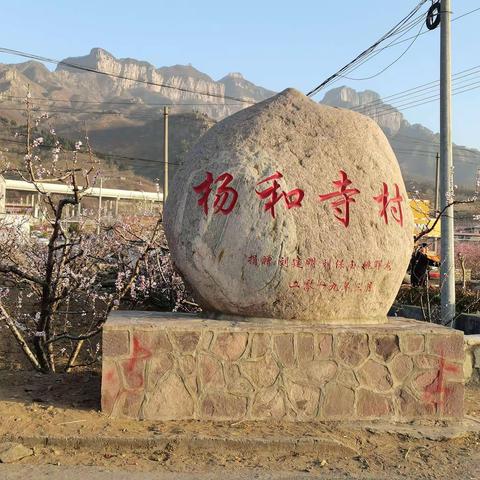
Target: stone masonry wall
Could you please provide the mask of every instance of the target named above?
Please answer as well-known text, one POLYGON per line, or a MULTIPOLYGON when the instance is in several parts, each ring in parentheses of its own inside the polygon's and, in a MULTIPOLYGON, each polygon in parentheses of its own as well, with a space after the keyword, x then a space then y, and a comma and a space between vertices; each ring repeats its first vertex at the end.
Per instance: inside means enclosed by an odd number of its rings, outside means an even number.
POLYGON ((464 338, 465 357, 464 370, 464 377, 466 383, 480 383, 480 334, 475 335, 465 335, 464 338))
POLYGON ((278 420, 305 421, 383 419, 402 422, 418 419, 460 419, 463 415, 463 332, 411 320, 395 319, 384 325, 359 326, 292 325, 274 321, 248 323, 219 320, 206 320, 182 314, 163 314, 148 312, 115 312, 104 327, 103 337, 102 410, 112 416, 154 420, 189 419, 216 420, 278 420))

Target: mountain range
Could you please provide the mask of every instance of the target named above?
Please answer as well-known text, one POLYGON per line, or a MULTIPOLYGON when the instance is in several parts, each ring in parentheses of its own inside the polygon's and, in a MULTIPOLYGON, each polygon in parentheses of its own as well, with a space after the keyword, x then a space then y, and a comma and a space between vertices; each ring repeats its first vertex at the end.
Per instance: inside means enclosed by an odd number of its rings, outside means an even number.
MULTIPOLYGON (((421 124, 410 124, 399 110, 383 101, 378 93, 369 90, 358 92, 350 88, 343 86, 327 92, 321 102, 332 106, 351 109, 369 116, 377 122, 387 136, 396 155, 410 190, 425 189, 427 185, 433 186, 435 175, 436 156, 439 151, 440 138, 438 133, 433 132, 421 124)), ((455 183, 467 190, 473 190, 475 186, 476 169, 480 166, 480 150, 454 144, 453 149, 455 168, 455 183)))
MULTIPOLYGON (((230 73, 217 81, 190 65, 177 65, 158 68, 147 62, 129 58, 119 59, 101 48, 94 48, 85 56, 67 58, 52 72, 39 62, 31 61, 15 64, 0 64, 0 117, 8 121, 0 122, 0 129, 5 130, 7 124, 25 124, 24 98, 29 88, 32 106, 40 113, 48 110, 57 131, 64 137, 72 140, 81 138, 87 129, 91 144, 107 164, 152 179, 162 178, 161 167, 158 163, 162 156, 163 105, 170 104, 170 160, 174 169, 194 142, 216 122, 255 102, 262 101, 276 93, 250 82, 239 73, 230 73), (79 65, 87 69, 105 72, 116 76, 101 75, 73 68, 69 64, 79 65), (207 96, 192 92, 208 92, 214 96, 207 96), (243 98, 243 103, 227 97, 243 98), (169 88, 159 85, 170 85, 178 88, 169 88), (144 84, 131 79, 141 80, 144 84)), ((326 92, 320 103, 355 110, 374 118, 390 140, 410 189, 418 185, 432 185, 435 174, 435 156, 439 148, 439 135, 419 124, 410 124, 399 110, 383 102, 378 93, 368 90, 359 92, 347 87, 340 87, 326 92)), ((456 145, 454 151, 456 184, 473 190, 476 169, 480 162, 480 151, 456 145)), ((2 131, 6 135, 12 132, 2 131)))

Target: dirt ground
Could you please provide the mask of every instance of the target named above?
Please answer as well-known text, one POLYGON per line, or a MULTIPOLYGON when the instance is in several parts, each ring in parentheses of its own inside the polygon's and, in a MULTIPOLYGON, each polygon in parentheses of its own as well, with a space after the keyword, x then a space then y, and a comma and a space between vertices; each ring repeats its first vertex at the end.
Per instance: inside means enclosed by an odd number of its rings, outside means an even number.
MULTIPOLYGON (((425 427, 400 429, 390 426, 371 424, 358 429, 336 424, 290 423, 267 424, 258 422, 212 423, 191 421, 177 422, 159 422, 120 420, 111 419, 99 412, 100 378, 97 372, 86 371, 65 375, 46 375, 24 371, 16 372, 0 371, 0 440, 45 436, 105 439, 94 446, 34 446, 34 455, 23 459, 18 463, 34 465, 47 464, 70 466, 83 465, 146 472, 236 472, 253 469, 298 473, 309 472, 317 478, 348 478, 371 479, 377 478, 448 479, 480 479, 480 435, 479 430, 448 439, 437 435, 425 435, 425 427), (218 441, 209 444, 191 443, 182 439, 207 437, 218 441), (264 448, 253 447, 241 442, 245 438, 265 442, 264 448), (322 442, 314 445, 308 442, 309 438, 321 438, 322 442), (137 440, 157 440, 152 447, 137 440), (220 440, 225 438, 239 441, 222 445, 220 440), (305 446, 301 442, 296 445, 290 439, 306 439, 305 446), (288 440, 284 442, 269 442, 279 438, 288 440)), ((466 392, 466 414, 480 424, 480 386, 468 386, 466 392)))

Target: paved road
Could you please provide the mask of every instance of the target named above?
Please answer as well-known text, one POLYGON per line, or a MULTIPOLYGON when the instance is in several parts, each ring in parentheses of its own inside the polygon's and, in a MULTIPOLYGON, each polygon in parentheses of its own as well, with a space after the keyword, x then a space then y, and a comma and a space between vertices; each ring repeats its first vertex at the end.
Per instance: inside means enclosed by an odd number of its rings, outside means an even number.
MULTIPOLYGON (((271 473, 260 470, 244 470, 235 474, 226 471, 213 473, 172 473, 168 472, 146 473, 116 470, 107 470, 101 467, 85 466, 75 466, 71 467, 48 465, 13 465, 0 464, 0 480, 24 480, 28 479, 41 480, 226 480, 281 480, 353 480, 346 477, 334 477, 308 473, 276 472, 271 473)), ((385 480, 387 477, 364 477, 370 480, 385 480)), ((394 480, 391 476, 388 480, 394 480)))

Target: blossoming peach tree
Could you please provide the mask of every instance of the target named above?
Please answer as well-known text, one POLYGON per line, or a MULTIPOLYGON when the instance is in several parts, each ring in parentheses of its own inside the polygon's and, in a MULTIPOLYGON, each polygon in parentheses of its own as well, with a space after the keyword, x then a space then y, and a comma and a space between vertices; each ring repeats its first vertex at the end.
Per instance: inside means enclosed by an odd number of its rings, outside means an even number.
POLYGON ((0 220, 0 323, 7 327, 35 369, 42 372, 69 371, 76 366, 94 362, 100 354, 100 333, 109 313, 114 309, 148 303, 150 296, 166 298, 166 308, 177 310, 195 310, 197 305, 189 301, 183 282, 172 267, 163 233, 160 213, 155 219, 141 212, 127 222, 120 216, 101 223, 99 228, 97 215, 85 208, 75 216, 75 223, 67 218, 66 211, 76 207, 90 193, 101 171, 91 149, 87 134, 83 142, 77 142, 73 151, 65 152, 54 130, 50 128, 50 136, 54 138, 53 144, 45 148, 43 137, 34 136, 39 122, 48 120, 46 114, 33 120, 27 97, 27 126, 24 133, 25 151, 21 164, 14 165, 0 159, 0 174, 19 178, 33 185, 43 209, 43 223, 46 227, 46 238, 33 237, 25 226, 29 218, 19 221, 18 217, 4 216, 0 220), (69 193, 65 195, 53 195, 45 189, 46 182, 69 186, 69 193))

